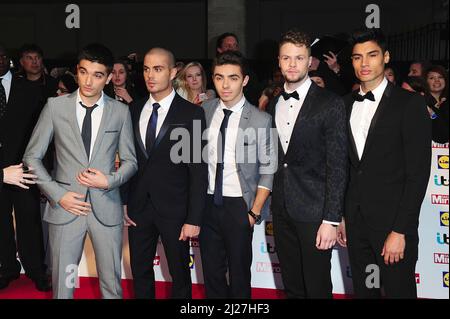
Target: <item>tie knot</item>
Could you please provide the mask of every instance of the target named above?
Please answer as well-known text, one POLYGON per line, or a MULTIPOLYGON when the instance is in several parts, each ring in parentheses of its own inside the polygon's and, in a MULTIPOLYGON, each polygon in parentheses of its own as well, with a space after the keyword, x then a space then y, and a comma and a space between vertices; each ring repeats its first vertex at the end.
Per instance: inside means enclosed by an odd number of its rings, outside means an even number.
POLYGON ((228 109, 223 109, 223 110, 225 117, 228 117, 234 112, 228 109))
POLYGON ((299 100, 299 95, 297 91, 293 91, 292 93, 288 93, 285 91, 284 91, 281 93, 284 99, 284 100, 288 100, 289 98, 293 98, 297 100, 299 100))
POLYGON ((92 111, 99 105, 95 104, 93 106, 89 107, 85 105, 80 101, 81 102, 79 102, 81 106, 85 109, 86 109, 87 114, 88 113, 92 113, 92 111))
POLYGON ((158 103, 154 103, 152 104, 153 108, 154 111, 158 111, 158 109, 162 106, 158 103))
POLYGON ((364 95, 359 94, 359 92, 355 91, 353 95, 354 100, 357 101, 361 102, 367 99, 371 101, 375 101, 375 98, 372 92, 370 91, 369 91, 364 95))

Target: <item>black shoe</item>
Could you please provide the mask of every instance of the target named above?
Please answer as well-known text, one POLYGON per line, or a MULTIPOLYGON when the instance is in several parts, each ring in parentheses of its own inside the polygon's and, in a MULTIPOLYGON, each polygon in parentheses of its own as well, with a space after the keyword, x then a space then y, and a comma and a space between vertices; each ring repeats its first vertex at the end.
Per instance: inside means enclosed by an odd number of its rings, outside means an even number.
POLYGON ((33 283, 34 281, 35 287, 38 291, 46 292, 51 290, 52 288, 51 284, 48 277, 46 276, 39 276, 41 277, 33 278, 32 279, 33 283))
POLYGON ((18 274, 14 274, 16 275, 4 276, 0 277, 0 289, 4 289, 4 288, 8 287, 9 283, 14 280, 18 279, 20 275, 18 274))

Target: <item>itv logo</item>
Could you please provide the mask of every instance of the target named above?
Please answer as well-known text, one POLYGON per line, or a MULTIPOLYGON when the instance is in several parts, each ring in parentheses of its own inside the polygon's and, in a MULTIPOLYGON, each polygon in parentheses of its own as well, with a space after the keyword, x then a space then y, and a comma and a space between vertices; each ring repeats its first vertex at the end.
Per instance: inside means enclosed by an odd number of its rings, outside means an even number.
POLYGON ((449 180, 443 176, 434 175, 434 184, 437 186, 449 186, 449 180))
POLYGON ((437 243, 442 245, 445 244, 449 245, 449 235, 444 233, 444 234, 441 235, 441 234, 439 231, 436 236, 437 243))

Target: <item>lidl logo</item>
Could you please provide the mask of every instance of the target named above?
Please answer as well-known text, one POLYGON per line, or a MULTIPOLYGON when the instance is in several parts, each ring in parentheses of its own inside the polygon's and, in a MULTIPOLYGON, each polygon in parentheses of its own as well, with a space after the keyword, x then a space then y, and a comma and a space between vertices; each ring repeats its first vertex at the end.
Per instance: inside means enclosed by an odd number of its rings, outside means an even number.
POLYGON ((266 221, 265 226, 265 232, 266 236, 273 236, 274 232, 273 231, 273 222, 266 221))
POLYGON ((449 169, 449 156, 447 155, 438 155, 438 159, 437 161, 439 170, 440 169, 449 169))
POLYGON ((449 273, 447 272, 443 272, 443 287, 448 288, 449 286, 449 273))
POLYGON ((449 225, 449 212, 445 212, 441 211, 440 214, 440 225, 446 227, 450 226, 449 225))

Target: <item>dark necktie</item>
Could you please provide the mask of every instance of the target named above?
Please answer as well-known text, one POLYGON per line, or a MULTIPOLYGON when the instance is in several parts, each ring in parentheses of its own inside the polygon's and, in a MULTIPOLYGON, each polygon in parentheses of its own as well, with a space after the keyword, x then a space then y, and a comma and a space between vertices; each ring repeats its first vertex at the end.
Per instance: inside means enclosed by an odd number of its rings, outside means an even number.
POLYGON ((146 132, 145 143, 147 154, 150 155, 150 153, 156 139, 156 130, 158 119, 158 109, 160 108, 160 104, 156 103, 153 104, 153 109, 148 123, 146 132))
POLYGON ((233 111, 227 109, 223 109, 224 115, 220 128, 220 132, 218 137, 217 146, 217 161, 215 181, 214 202, 215 206, 223 206, 223 173, 224 165, 223 160, 224 162, 225 143, 226 131, 228 124, 229 118, 233 111))
POLYGON ((4 87, 2 83, 3 78, 0 78, 0 118, 2 118, 6 110, 7 103, 6 98, 6 93, 4 87))
POLYGON ((91 107, 84 106, 81 101, 80 104, 86 111, 86 113, 83 122, 81 134, 83 142, 88 159, 89 159, 90 155, 91 142, 92 136, 92 113, 94 109, 99 105, 95 104, 91 107))
POLYGON ((297 100, 299 100, 299 95, 297 91, 293 91, 292 93, 287 93, 286 91, 282 91, 281 94, 283 96, 284 100, 288 100, 289 98, 293 98, 297 100))
POLYGON ((359 102, 363 102, 366 98, 367 99, 371 101, 375 101, 375 98, 372 92, 370 91, 369 91, 364 95, 360 95, 358 91, 354 91, 352 95, 354 100, 359 102))

